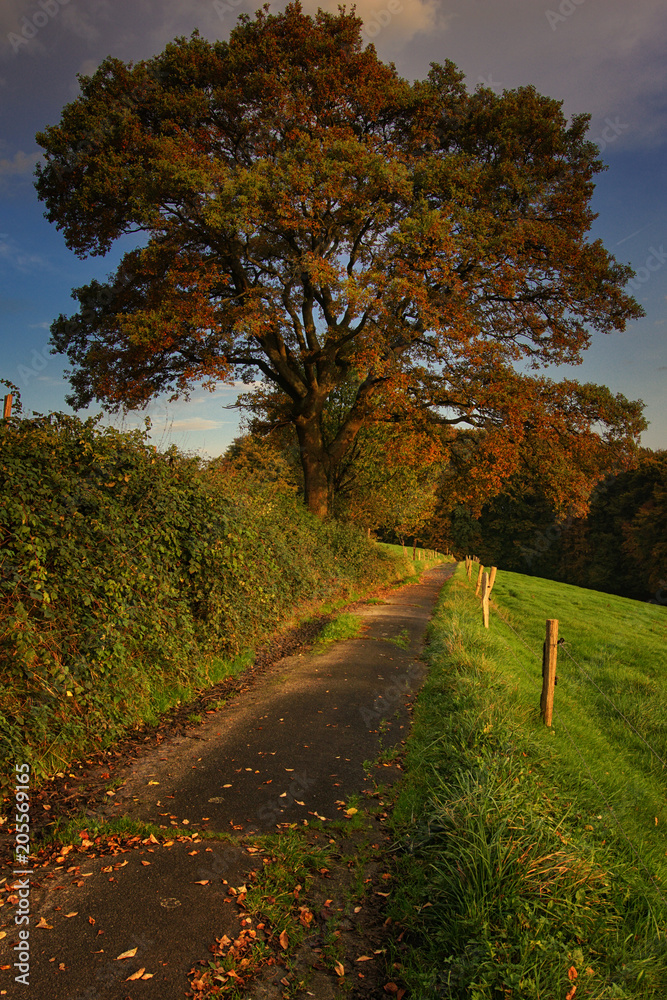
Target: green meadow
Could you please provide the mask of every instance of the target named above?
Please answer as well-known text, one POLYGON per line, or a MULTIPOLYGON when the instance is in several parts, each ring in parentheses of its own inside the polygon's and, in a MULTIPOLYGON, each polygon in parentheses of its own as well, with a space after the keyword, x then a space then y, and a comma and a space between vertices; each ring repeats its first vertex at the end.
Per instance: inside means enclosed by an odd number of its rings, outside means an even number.
POLYGON ((483 628, 480 602, 461 565, 441 596, 428 641, 430 674, 418 700, 407 756, 408 779, 394 808, 400 889, 391 916, 406 927, 397 957, 414 997, 464 997, 468 1000, 652 998, 667 995, 667 805, 667 609, 537 578, 499 571, 491 597, 490 628, 483 628), (560 637, 553 725, 547 728, 540 719, 541 655, 547 617, 558 619, 560 637))

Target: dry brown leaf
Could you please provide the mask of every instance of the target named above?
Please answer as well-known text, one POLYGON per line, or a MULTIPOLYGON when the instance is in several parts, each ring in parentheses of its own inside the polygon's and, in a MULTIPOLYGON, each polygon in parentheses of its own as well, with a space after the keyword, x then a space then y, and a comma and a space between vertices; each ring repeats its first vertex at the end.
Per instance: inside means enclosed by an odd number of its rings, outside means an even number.
POLYGON ((336 962, 334 967, 336 974, 340 977, 344 977, 345 971, 343 964, 340 962, 336 962))
POLYGON ((126 981, 134 981, 142 978, 145 972, 145 967, 139 970, 133 974, 127 977, 126 981))
POLYGON ((289 940, 288 935, 286 930, 283 930, 279 936, 279 940, 280 944, 283 949, 288 949, 289 940))
POLYGON ((89 916, 88 919, 89 924, 92 926, 94 926, 96 922, 95 920, 96 919, 91 916, 89 916))
POLYGON ((150 973, 146 973, 141 977, 143 981, 148 980, 151 978, 153 978, 154 974, 150 973))
POLYGON ((576 985, 573 985, 571 990, 566 994, 566 1000, 572 1000, 575 995, 577 989, 576 985))
POLYGON ((48 924, 45 918, 43 917, 42 916, 36 926, 39 928, 48 929, 52 929, 52 925, 48 924))
POLYGON ((572 981, 578 978, 578 973, 575 967, 573 966, 568 969, 567 975, 569 980, 572 981))
POLYGON ((74 911, 64 915, 65 918, 70 918, 74 917, 78 915, 78 911, 74 911))
POLYGON ((118 956, 115 960, 123 960, 135 956, 137 952, 138 948, 136 946, 135 948, 124 952, 118 956))
POLYGON ((372 956, 363 955, 358 957, 355 961, 358 962, 364 962, 373 960, 373 956, 372 956))
POLYGON ((200 880, 195 882, 192 884, 208 885, 210 880, 200 880))

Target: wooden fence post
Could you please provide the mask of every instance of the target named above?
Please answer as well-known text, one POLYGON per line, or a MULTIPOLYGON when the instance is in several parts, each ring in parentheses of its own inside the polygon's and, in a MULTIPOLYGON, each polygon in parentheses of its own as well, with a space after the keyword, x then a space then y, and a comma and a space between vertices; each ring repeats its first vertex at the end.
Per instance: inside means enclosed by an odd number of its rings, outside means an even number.
POLYGON ((540 703, 542 718, 546 726, 551 726, 552 721, 557 658, 558 632, 558 620, 548 619, 546 623, 546 638, 543 648, 543 667, 542 672, 543 678, 542 691, 540 703))
POLYGON ((8 394, 4 396, 3 418, 8 420, 11 416, 11 411, 12 407, 13 395, 12 394, 8 394))
POLYGON ((484 571, 482 578, 482 599, 483 621, 485 629, 489 627, 489 574, 484 571))
POLYGON ((475 593, 475 596, 478 596, 482 580, 482 576, 484 571, 484 568, 480 563, 477 577, 475 593))
POLYGON ((497 570, 496 566, 492 566, 490 570, 489 581, 489 596, 492 589, 495 581, 497 570))
POLYGON ((471 581, 472 565, 472 561, 470 557, 468 555, 467 559, 466 568, 467 572, 468 580, 471 581))

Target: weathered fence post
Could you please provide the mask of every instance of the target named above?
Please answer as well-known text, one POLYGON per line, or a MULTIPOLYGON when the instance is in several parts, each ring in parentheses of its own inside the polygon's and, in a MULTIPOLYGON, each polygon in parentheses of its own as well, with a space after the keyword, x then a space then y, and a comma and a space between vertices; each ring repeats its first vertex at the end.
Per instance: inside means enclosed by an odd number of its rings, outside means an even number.
POLYGON ((12 407, 13 395, 12 394, 8 394, 4 396, 3 418, 8 420, 11 416, 11 411, 12 407))
POLYGON ((470 556, 466 557, 467 560, 466 565, 468 580, 471 581, 472 565, 472 561, 470 556))
POLYGON ((478 596, 482 580, 482 576, 484 571, 484 567, 480 563, 477 577, 475 593, 475 596, 478 596))
POLYGON ((490 570, 489 581, 489 596, 495 581, 497 570, 496 566, 492 566, 490 570))
POLYGON ((541 699, 540 703, 542 719, 547 726, 551 725, 552 721, 557 658, 558 632, 558 620, 548 619, 546 623, 546 638, 543 648, 543 666, 542 671, 543 679, 541 699))
POLYGON ((483 621, 485 629, 489 627, 489 595, 490 591, 489 584, 489 574, 484 571, 482 578, 482 599, 483 621))

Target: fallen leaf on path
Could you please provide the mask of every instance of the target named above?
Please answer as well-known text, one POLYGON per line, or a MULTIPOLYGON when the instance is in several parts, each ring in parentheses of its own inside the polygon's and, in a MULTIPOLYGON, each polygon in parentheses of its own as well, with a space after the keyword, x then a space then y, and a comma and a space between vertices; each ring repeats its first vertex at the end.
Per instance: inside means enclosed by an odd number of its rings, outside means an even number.
POLYGON ((345 815, 349 816, 353 816, 354 815, 358 812, 358 808, 352 807, 346 810, 345 811, 345 815))
POLYGON ((283 930, 279 937, 280 944, 283 949, 288 949, 289 940, 288 935, 286 930, 283 930))
POLYGON ((38 927, 36 928, 52 929, 52 925, 48 924, 45 918, 41 917, 39 921, 36 926, 38 927))
POLYGON ((201 881, 197 881, 193 884, 208 885, 210 880, 199 880, 201 881))
POLYGON ((142 981, 148 980, 151 978, 153 978, 154 974, 149 973, 145 973, 142 977, 142 981))
POLYGON ((340 977, 344 977, 345 973, 345 968, 341 962, 336 962, 334 967, 336 974, 340 977))
POLYGON ((141 860, 141 865, 144 866, 150 866, 151 862, 145 860, 141 860))
POLYGON ((73 911, 75 912, 71 912, 64 915, 65 918, 70 918, 74 917, 78 915, 78 911, 73 911))
POLYGON ((138 948, 136 946, 135 948, 124 952, 118 956, 117 956, 116 960, 123 960, 135 956, 137 952, 138 948))
POLYGON ((358 962, 364 962, 373 960, 373 956, 372 956, 363 955, 358 957, 355 961, 358 962))
POLYGON ((127 977, 126 981, 132 981, 140 979, 144 975, 145 971, 145 967, 139 970, 133 974, 127 977))

